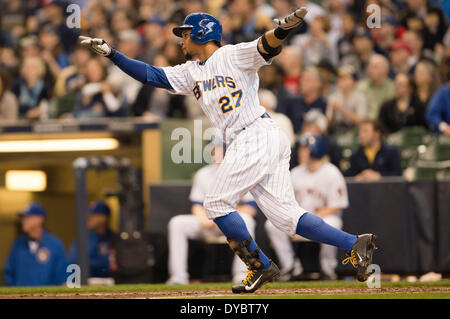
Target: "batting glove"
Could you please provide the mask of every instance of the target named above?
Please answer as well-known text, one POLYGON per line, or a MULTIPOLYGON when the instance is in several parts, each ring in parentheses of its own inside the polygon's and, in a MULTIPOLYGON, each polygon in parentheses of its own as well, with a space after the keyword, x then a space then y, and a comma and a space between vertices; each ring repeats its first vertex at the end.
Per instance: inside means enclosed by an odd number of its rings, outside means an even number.
POLYGON ((82 40, 80 44, 90 48, 96 53, 102 56, 106 57, 111 55, 113 51, 113 49, 109 46, 105 40, 98 38, 94 38, 83 36, 79 36, 79 39, 82 40))
POLYGON ((287 16, 281 19, 274 19, 273 22, 279 27, 285 30, 289 30, 295 28, 301 24, 303 22, 304 18, 308 11, 305 7, 301 7, 294 12, 287 16))

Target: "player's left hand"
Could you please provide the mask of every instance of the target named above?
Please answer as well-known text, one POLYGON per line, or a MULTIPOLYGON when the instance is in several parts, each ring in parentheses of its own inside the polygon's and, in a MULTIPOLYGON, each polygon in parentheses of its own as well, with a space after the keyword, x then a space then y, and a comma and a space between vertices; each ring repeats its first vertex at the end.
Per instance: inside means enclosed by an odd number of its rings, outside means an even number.
POLYGON ((289 30, 294 28, 298 26, 304 21, 304 17, 305 17, 308 11, 307 11, 306 7, 301 7, 294 12, 287 16, 281 19, 274 19, 273 22, 279 27, 285 30, 289 30))
POLYGON ((107 43, 105 40, 98 38, 94 38, 83 36, 79 36, 80 41, 81 40, 80 44, 89 47, 96 53, 103 56, 107 56, 111 54, 112 50, 112 49, 107 43))

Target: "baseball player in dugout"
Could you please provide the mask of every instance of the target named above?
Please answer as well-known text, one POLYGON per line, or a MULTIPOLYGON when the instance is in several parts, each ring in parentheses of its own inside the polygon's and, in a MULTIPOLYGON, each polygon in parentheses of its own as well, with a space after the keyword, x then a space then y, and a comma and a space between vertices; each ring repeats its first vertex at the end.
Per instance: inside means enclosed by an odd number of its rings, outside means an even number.
MULTIPOLYGON (((291 170, 292 181, 296 200, 304 208, 320 217, 328 224, 338 229, 342 229, 342 210, 348 207, 348 198, 346 185, 344 177, 337 167, 325 160, 326 152, 326 145, 323 139, 316 135, 307 133, 300 138, 298 152, 298 160, 300 164, 291 170)), ((281 268, 280 280, 287 281, 303 272, 301 263, 295 260, 295 253, 289 236, 276 228, 271 222, 267 220, 265 227, 272 246, 276 252, 281 268)), ((337 265, 337 247, 325 244, 321 244, 319 256, 322 280, 336 280, 337 276, 335 272, 337 265)))
POLYGON ((259 104, 258 95, 259 80, 257 72, 260 67, 271 63, 273 58, 281 52, 284 41, 291 32, 302 24, 307 11, 303 6, 282 19, 274 19, 275 28, 250 42, 221 46, 222 26, 218 19, 206 13, 192 13, 186 17, 184 24, 173 29, 174 34, 181 38, 181 48, 188 62, 176 66, 159 68, 127 57, 108 45, 103 39, 80 36, 82 45, 90 46, 97 54, 107 57, 126 73, 145 84, 167 89, 173 94, 192 95, 196 98, 213 126, 222 134, 226 147, 225 157, 217 170, 214 182, 203 204, 208 218, 214 221, 228 240, 229 245, 247 266, 247 275, 241 283, 232 287, 233 293, 252 293, 261 287, 264 283, 277 280, 281 274, 278 266, 265 255, 250 234, 244 221, 236 210, 237 204, 243 195, 250 192, 261 210, 274 226, 289 235, 298 234, 308 239, 338 247, 348 252, 348 260, 356 269, 358 281, 365 281, 369 275, 367 269, 372 262, 376 238, 374 234, 353 235, 331 226, 321 218, 300 207, 295 198, 289 168, 291 150, 288 138, 259 104))
MULTIPOLYGON (((222 235, 221 231, 213 221, 208 218, 204 207, 204 203, 206 196, 213 185, 217 169, 223 158, 223 144, 221 139, 215 139, 211 142, 211 146, 213 163, 205 166, 198 170, 195 174, 189 198, 192 204, 191 209, 191 214, 181 214, 170 219, 168 226, 169 262, 169 278, 166 284, 189 284, 188 261, 188 239, 216 239, 222 235)), ((254 217, 257 212, 257 206, 251 195, 248 192, 238 203, 236 210, 241 216, 244 221, 251 235, 254 236, 256 223, 254 217)), ((246 269, 246 265, 235 255, 232 266, 232 278, 233 282, 241 282, 243 273, 246 269)))

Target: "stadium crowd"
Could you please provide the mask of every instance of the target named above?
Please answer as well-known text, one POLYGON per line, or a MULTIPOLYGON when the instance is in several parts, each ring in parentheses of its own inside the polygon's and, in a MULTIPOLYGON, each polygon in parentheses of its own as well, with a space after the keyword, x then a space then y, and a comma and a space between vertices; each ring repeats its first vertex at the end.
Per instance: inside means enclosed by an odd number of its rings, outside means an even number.
POLYGON ((450 71, 450 34, 448 23, 450 8, 448 2, 437 0, 319 0, 315 1, 297 0, 127 0, 71 1, 81 7, 80 28, 70 28, 71 11, 66 9, 70 2, 59 0, 43 0, 25 1, 3 0, 0 9, 0 122, 10 123, 20 119, 43 121, 50 119, 67 119, 132 116, 158 120, 169 118, 200 118, 204 116, 194 97, 174 96, 161 89, 145 86, 122 72, 106 58, 100 58, 76 43, 79 34, 102 38, 127 56, 158 66, 176 65, 184 62, 178 39, 171 32, 173 27, 182 23, 188 13, 206 11, 218 17, 223 25, 223 45, 253 40, 272 27, 272 18, 286 15, 295 7, 306 6, 309 11, 304 25, 291 34, 282 52, 270 65, 260 69, 261 102, 275 116, 280 113, 279 123, 294 143, 294 136, 305 130, 303 126, 305 115, 312 110, 317 110, 327 118, 321 121, 321 135, 346 133, 368 120, 377 120, 383 132, 396 132, 406 126, 423 126, 433 132, 450 136, 450 87, 448 83, 450 71), (370 4, 377 4, 381 10, 378 19, 370 9, 370 4), (372 28, 367 27, 372 22, 380 24, 372 28))

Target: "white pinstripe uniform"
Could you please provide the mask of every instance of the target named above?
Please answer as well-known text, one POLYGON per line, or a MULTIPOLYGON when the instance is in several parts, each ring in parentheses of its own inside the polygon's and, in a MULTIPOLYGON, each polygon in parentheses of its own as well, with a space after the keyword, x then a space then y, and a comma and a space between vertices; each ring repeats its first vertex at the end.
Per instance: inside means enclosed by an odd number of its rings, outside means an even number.
POLYGON ((266 111, 259 104, 258 94, 259 82, 257 71, 262 66, 268 64, 257 50, 258 39, 251 42, 223 46, 215 51, 203 64, 198 61, 190 61, 174 67, 163 68, 175 94, 194 95, 215 128, 220 131, 227 146, 225 157, 218 169, 214 184, 206 198, 204 204, 208 217, 212 219, 229 214, 235 210, 237 202, 247 191, 252 194, 259 207, 270 221, 281 230, 291 235, 295 233, 298 220, 306 211, 300 207, 295 200, 289 169, 290 147, 288 139, 271 118, 260 118, 266 111))
MULTIPOLYGON (((344 209, 349 205, 346 185, 344 177, 337 167, 330 163, 326 162, 316 172, 310 172, 305 165, 299 165, 291 170, 292 179, 296 200, 310 212, 314 212, 326 207, 330 207, 344 209)), ((276 253, 283 272, 293 268, 295 254, 288 236, 277 229, 269 222, 266 222, 265 228, 276 253)), ((325 244, 321 244, 320 257, 321 270, 328 275, 333 275, 337 264, 337 247, 325 244)), ((328 224, 336 228, 341 229, 342 225, 341 211, 335 214, 324 216, 323 220, 328 224)))
MULTIPOLYGON (((219 228, 215 227, 208 229, 202 227, 199 217, 189 214, 182 214, 174 217, 170 220, 168 227, 169 259, 169 283, 187 284, 189 282, 188 265, 188 239, 200 239, 210 237, 218 237, 222 234, 219 228)), ((207 193, 210 190, 215 178, 218 167, 218 164, 210 164, 199 169, 195 174, 189 198, 194 203, 203 203, 207 193)), ((241 282, 245 276, 243 273, 247 268, 238 256, 235 256, 233 260, 232 269, 233 282, 241 282)), ((251 235, 254 236, 256 223, 252 215, 244 213, 240 213, 251 235)), ((253 201, 253 197, 248 193, 240 200, 241 204, 253 201)))

